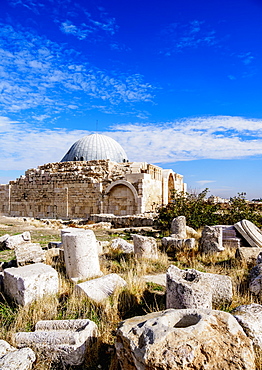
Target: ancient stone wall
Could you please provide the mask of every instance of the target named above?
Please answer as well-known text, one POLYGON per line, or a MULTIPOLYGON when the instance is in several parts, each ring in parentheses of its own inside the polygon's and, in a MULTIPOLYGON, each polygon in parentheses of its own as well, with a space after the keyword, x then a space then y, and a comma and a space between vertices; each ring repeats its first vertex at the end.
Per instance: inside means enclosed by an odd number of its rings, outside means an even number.
MULTIPOLYGON (((105 213, 110 213, 121 216, 155 211, 156 207, 165 203, 163 199, 162 168, 142 162, 132 163, 118 163, 107 160, 94 161, 60 162, 46 164, 35 169, 26 170, 25 175, 7 185, 0 185, 0 213, 15 216, 26 216, 38 218, 48 217, 53 218, 88 218, 90 214, 105 213)), ((180 174, 178 186, 183 190, 183 179, 180 174)))

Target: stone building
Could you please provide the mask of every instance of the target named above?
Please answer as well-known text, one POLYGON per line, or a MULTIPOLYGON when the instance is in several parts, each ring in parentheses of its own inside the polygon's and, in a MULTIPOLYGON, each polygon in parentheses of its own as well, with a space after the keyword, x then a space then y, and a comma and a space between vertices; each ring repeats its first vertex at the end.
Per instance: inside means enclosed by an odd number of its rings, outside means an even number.
POLYGON ((112 138, 99 134, 91 134, 75 142, 60 162, 46 164, 34 169, 27 170, 24 175, 6 185, 0 185, 0 211, 3 215, 18 216, 25 216, 39 218, 87 218, 92 214, 101 213, 119 215, 132 215, 155 211, 157 207, 168 203, 172 190, 186 191, 186 186, 183 182, 183 176, 175 173, 170 169, 163 169, 157 166, 143 162, 129 162, 124 149, 112 138))

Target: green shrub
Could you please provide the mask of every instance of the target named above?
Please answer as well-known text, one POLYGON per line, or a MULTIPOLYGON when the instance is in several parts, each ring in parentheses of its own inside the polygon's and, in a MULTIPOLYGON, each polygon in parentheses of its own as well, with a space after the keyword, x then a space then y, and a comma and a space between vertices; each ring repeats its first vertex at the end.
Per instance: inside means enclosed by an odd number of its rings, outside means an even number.
POLYGON ((166 230, 170 229, 172 219, 182 215, 186 217, 187 225, 195 229, 198 229, 206 225, 233 224, 243 219, 247 219, 254 223, 260 228, 262 224, 262 220, 261 211, 254 208, 252 204, 245 199, 245 193, 240 193, 236 196, 231 198, 228 203, 216 203, 209 201, 205 198, 208 192, 208 189, 206 189, 198 194, 185 193, 174 191, 171 202, 167 205, 159 208, 157 213, 158 213, 156 221, 159 228, 166 230))

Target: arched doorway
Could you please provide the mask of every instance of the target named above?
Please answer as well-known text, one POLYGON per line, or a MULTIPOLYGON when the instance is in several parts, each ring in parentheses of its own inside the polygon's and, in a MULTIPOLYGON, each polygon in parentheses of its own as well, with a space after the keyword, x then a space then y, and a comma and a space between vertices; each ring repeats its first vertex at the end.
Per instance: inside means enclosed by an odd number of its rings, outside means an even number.
POLYGON ((173 192, 175 188, 175 184, 173 174, 172 176, 171 172, 168 178, 168 203, 170 203, 172 199, 173 192))
POLYGON ((125 181, 116 181, 115 183, 110 185, 106 192, 105 201, 105 208, 106 213, 110 213, 116 215, 122 216, 127 215, 132 215, 137 213, 137 194, 135 189, 132 184, 125 181))

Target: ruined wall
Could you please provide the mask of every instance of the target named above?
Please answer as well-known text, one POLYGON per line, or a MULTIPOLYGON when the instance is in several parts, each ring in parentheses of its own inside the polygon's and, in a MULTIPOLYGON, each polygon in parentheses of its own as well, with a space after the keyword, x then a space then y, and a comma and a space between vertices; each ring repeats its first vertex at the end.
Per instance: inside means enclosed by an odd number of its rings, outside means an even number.
MULTIPOLYGON (((26 170, 25 175, 7 185, 0 185, 0 213, 8 215, 41 218, 88 218, 90 214, 109 213, 122 216, 130 214, 137 214, 154 211, 156 207, 164 203, 163 198, 162 168, 142 162, 126 163, 118 163, 107 160, 93 161, 61 162, 46 164, 35 169, 26 170)), ((178 174, 179 186, 183 186, 183 177, 178 174)))

